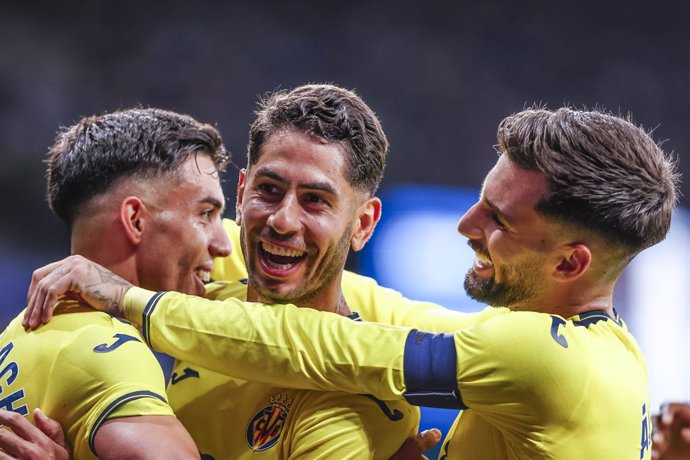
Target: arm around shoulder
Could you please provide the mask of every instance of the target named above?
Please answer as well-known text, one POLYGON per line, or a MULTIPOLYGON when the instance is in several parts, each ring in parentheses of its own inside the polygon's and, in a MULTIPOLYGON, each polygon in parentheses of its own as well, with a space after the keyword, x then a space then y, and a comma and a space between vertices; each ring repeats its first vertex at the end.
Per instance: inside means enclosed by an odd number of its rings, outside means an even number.
POLYGON ((381 324, 356 322, 341 316, 288 305, 267 306, 243 302, 235 298, 215 301, 173 292, 154 293, 133 287, 125 296, 125 312, 128 319, 135 321, 138 317, 144 339, 155 349, 182 360, 222 374, 245 380, 267 383, 294 388, 376 394, 383 399, 399 399, 404 391, 403 364, 404 345, 410 330, 381 324), (338 347, 330 346, 338 342, 338 347))

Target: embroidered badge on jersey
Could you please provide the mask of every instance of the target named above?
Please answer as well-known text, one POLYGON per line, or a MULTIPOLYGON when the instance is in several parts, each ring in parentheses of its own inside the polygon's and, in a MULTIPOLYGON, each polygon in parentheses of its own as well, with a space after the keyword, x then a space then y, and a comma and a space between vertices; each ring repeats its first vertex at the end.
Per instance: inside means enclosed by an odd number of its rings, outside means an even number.
POLYGON ((274 446, 277 442, 283 430, 288 412, 293 401, 284 394, 273 395, 269 398, 270 404, 260 409, 248 424, 246 432, 246 440, 250 448, 254 451, 264 451, 274 446))

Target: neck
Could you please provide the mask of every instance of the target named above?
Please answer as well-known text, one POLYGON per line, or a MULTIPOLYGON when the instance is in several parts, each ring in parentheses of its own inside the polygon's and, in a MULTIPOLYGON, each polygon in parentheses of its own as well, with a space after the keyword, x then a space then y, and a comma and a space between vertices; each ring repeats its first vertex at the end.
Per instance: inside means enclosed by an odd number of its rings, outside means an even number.
POLYGON ((591 311, 602 311, 612 318, 614 314, 612 300, 609 296, 609 298, 599 298, 591 299, 589 302, 579 305, 568 306, 564 308, 564 317, 570 317, 591 311))
POLYGON ((74 224, 71 236, 71 254, 79 254, 95 262, 135 285, 139 285, 136 266, 136 257, 131 245, 121 232, 116 231, 115 225, 103 225, 99 222, 87 221, 81 221, 74 224))
POLYGON ((604 286, 588 287, 581 286, 571 289, 563 289, 559 292, 554 292, 549 295, 523 303, 517 305, 511 306, 512 310, 536 311, 549 314, 555 314, 566 318, 591 311, 599 310, 604 312, 610 316, 614 316, 612 295, 613 293, 613 286, 604 286))

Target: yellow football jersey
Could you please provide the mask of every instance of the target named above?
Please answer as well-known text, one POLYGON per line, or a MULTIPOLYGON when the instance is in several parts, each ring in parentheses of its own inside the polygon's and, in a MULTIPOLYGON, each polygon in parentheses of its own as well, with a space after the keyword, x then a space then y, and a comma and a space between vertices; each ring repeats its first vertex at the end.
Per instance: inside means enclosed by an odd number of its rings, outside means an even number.
POLYGON ((234 220, 228 219, 223 219, 223 224, 231 244, 232 249, 230 255, 226 257, 222 257, 214 259, 214 267, 211 275, 211 279, 217 281, 235 281, 247 278, 247 272, 244 258, 240 242, 240 229, 234 220))
POLYGON ((24 313, 20 313, 0 335, 0 407, 20 413, 33 421, 32 411, 38 407, 47 415, 60 423, 73 450, 73 459, 96 459, 92 442, 98 429, 107 419, 137 415, 173 415, 166 401, 164 376, 156 359, 133 326, 106 314, 81 307, 75 302, 61 302, 52 321, 34 331, 26 332, 21 323, 24 313))
MULTIPOLYGON (((389 458, 409 436, 416 434, 419 420, 419 409, 402 401, 381 401, 371 396, 329 392, 295 390, 280 386, 245 381, 221 375, 189 363, 177 361, 168 388, 170 403, 179 419, 191 434, 204 459, 248 459, 333 458, 344 459, 389 458)), ((246 283, 212 284, 207 291, 208 298, 246 298, 246 283)))
POLYGON ((651 443, 650 407, 648 397, 646 364, 637 344, 619 317, 612 318, 601 312, 589 312, 565 319, 555 315, 530 312, 512 312, 506 309, 489 308, 490 314, 482 322, 455 333, 454 337, 457 353, 458 385, 462 402, 468 407, 456 421, 442 448, 441 459, 649 459, 651 443))

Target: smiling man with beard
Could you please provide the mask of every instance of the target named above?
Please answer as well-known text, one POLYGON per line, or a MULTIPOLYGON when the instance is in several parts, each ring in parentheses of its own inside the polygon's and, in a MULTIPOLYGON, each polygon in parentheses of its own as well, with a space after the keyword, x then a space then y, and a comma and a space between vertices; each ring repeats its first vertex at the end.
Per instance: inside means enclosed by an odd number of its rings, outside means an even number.
MULTIPOLYGON (((267 304, 293 304, 360 320, 350 309, 340 286, 349 249, 358 251, 364 247, 380 217, 381 204, 375 193, 382 176, 388 144, 378 120, 369 107, 354 93, 331 85, 308 85, 274 94, 263 101, 250 131, 247 170, 241 170, 238 185, 236 221, 241 230, 241 246, 248 272, 248 280, 207 286, 206 298, 225 299, 230 297, 267 304)), ((175 413, 189 431, 202 453, 210 458, 390 458, 407 438, 416 435, 419 419, 418 409, 402 401, 381 401, 371 396, 329 392, 303 391, 227 377, 185 362, 176 362, 175 375, 194 374, 193 378, 174 378, 167 390, 175 413)))
MULTIPOLYGON (((272 304, 292 303, 361 321, 359 315, 352 313, 341 289, 341 280, 349 248, 360 251, 369 239, 380 217, 381 204, 375 193, 382 176, 388 144, 379 122, 369 107, 355 93, 330 85, 307 85, 288 92, 279 92, 264 101, 251 130, 247 170, 241 171, 238 187, 237 216, 249 279, 207 286, 206 297, 212 299, 235 299, 272 304)), ((332 392, 302 391, 276 384, 265 384, 218 374, 211 369, 180 360, 175 365, 168 389, 168 397, 177 417, 191 434, 203 458, 391 458, 405 441, 417 435, 419 409, 401 400, 384 401, 372 396, 332 392)), ((248 331, 270 347, 273 340, 265 335, 260 321, 248 331)), ((178 248, 168 242, 157 247, 160 253, 177 252, 178 248)), ((247 352, 246 367, 263 365, 247 352)), ((368 353, 370 347, 360 344, 358 353, 368 353)), ((359 368, 348 373, 366 375, 366 371, 359 368)), ((148 328, 143 326, 143 336, 149 340, 148 328)), ((257 314, 247 318, 259 318, 262 313, 257 305, 257 314)), ((413 448, 413 458, 419 458, 419 449, 413 448)), ((184 341, 190 346, 195 340, 188 336, 184 341)), ((405 337, 408 332, 400 329, 398 337, 405 337)), ((237 327, 237 321, 228 321, 228 326, 237 327)), ((362 387, 355 380, 352 387, 362 387)))

